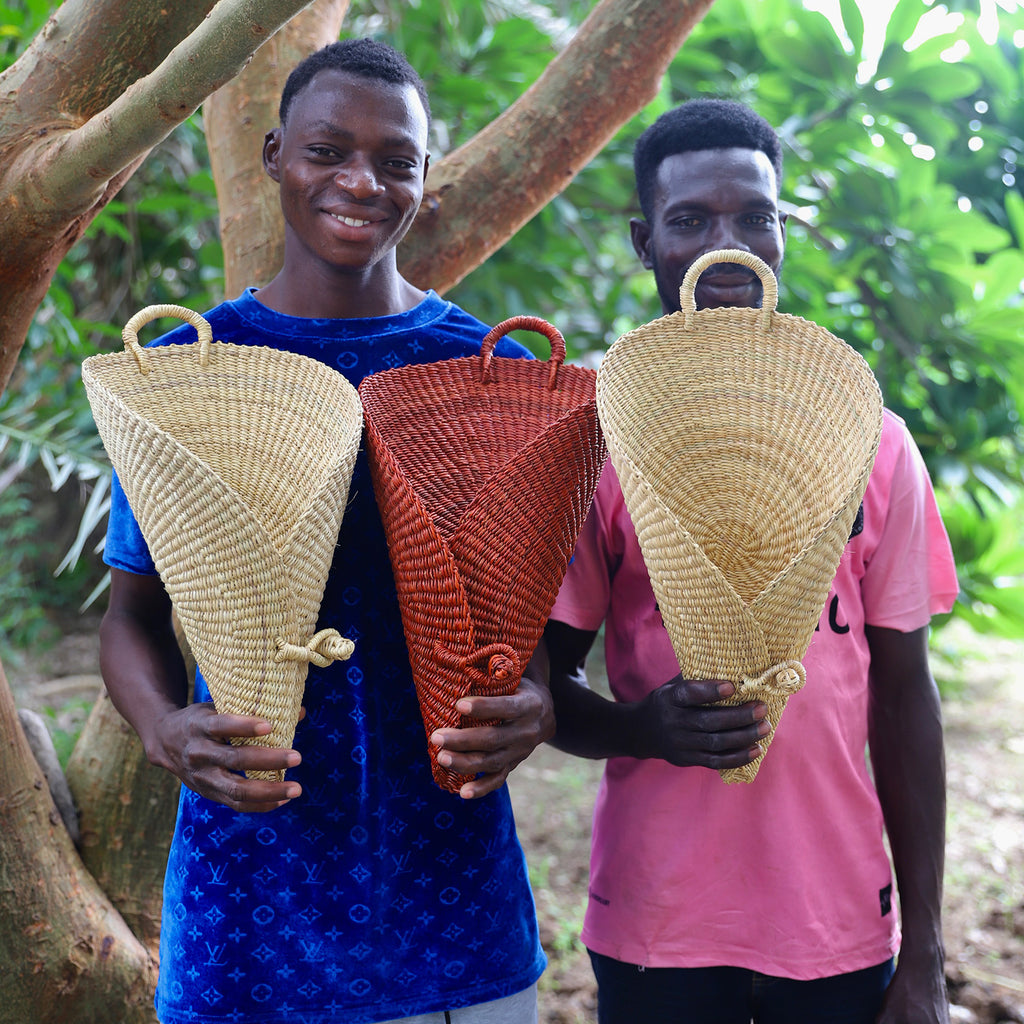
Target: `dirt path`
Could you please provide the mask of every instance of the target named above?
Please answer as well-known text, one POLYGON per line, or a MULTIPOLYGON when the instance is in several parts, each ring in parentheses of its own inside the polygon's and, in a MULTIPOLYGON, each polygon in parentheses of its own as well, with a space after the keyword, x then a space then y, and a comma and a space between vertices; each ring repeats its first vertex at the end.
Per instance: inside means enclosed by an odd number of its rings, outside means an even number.
MULTIPOLYGON (((1024 1023, 1024 691, 1017 679, 1024 670, 1024 642, 984 641, 956 629, 945 637, 933 666, 947 691, 957 695, 945 703, 949 804, 945 913, 948 977, 954 1006, 953 1019, 960 1024, 1024 1023)), ((594 985, 587 956, 577 940, 585 903, 591 809, 601 766, 543 747, 515 771, 511 787, 521 836, 528 857, 543 938, 552 965, 541 980, 541 1024, 591 1024, 596 1019, 594 985)), ((94 621, 83 630, 70 633, 49 650, 33 652, 21 665, 4 663, 17 703, 46 711, 52 727, 67 739, 84 720, 99 683, 94 621)))

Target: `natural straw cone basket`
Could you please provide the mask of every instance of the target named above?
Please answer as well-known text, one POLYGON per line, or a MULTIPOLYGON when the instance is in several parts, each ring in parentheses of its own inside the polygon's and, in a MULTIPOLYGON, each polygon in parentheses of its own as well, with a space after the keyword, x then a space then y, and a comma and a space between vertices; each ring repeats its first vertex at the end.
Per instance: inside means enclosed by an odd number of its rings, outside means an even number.
MULTIPOLYGON (((564 365, 565 339, 552 325, 536 317, 514 317, 493 328, 483 340, 481 355, 397 368, 364 378, 359 389, 366 421, 368 455, 392 562, 410 660, 427 736, 438 728, 465 724, 454 703, 468 694, 503 695, 513 692, 544 628, 591 500, 606 454, 596 413, 594 370, 564 365), (493 356, 494 345, 507 333, 519 329, 542 332, 552 344, 550 362, 493 356)), ((440 787, 456 792, 468 778, 438 764, 434 746, 429 746, 433 776, 440 787)))
MULTIPOLYGON (((681 310, 625 334, 609 350, 598 373, 597 397, 600 419, 660 609, 684 678, 729 680, 738 684, 737 694, 724 703, 766 702, 772 731, 761 743, 766 751, 789 696, 804 684, 802 664, 865 490, 880 439, 883 406, 877 382, 861 355, 820 326, 777 310, 777 281, 768 265, 748 252, 721 249, 698 258, 687 272, 681 288, 681 310), (694 292, 700 274, 715 263, 739 263, 759 274, 764 290, 763 307, 696 310, 694 292)), ((720 772, 725 781, 753 781, 763 755, 746 767, 720 772)))
MULTIPOLYGON (((81 372, 98 430, 219 712, 263 716, 274 726, 269 736, 244 742, 283 748, 292 744, 310 661, 321 666, 350 656, 354 646, 331 628, 315 632, 320 603, 334 553, 361 433, 361 410, 356 391, 343 376, 311 358, 263 347, 213 342, 210 324, 200 315, 184 307, 169 305, 143 308, 123 329, 124 351, 85 359, 81 372), (196 343, 142 348, 137 338, 140 327, 165 315, 185 320, 197 329, 196 343)), ((284 772, 265 772, 253 777, 282 778, 284 772)))

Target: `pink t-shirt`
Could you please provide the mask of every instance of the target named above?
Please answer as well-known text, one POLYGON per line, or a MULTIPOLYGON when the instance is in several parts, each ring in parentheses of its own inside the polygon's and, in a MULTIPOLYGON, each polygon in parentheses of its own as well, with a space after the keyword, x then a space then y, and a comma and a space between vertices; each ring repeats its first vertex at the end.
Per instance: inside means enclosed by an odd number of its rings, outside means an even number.
MULTIPOLYGON (((595 807, 589 900, 582 937, 590 949, 629 963, 660 967, 737 966, 776 976, 807 980, 862 969, 885 961, 898 950, 899 934, 880 806, 866 766, 868 649, 864 623, 908 632, 925 626, 933 614, 950 609, 959 589, 949 544, 920 454, 900 418, 886 412, 880 447, 863 503, 863 528, 849 540, 806 658, 807 685, 790 699, 754 783, 726 784, 714 770, 675 767, 660 759, 615 758, 608 760, 595 807)), ((607 466, 551 618, 592 631, 604 622, 608 676, 616 699, 638 700, 679 673, 678 664, 659 614, 638 543, 613 470, 607 466)))

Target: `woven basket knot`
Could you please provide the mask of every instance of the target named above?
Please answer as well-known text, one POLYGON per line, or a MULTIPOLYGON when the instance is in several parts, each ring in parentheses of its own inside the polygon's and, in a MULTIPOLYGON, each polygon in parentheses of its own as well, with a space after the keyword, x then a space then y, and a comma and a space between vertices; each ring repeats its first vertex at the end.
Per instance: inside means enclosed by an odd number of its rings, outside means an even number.
POLYGON ((488 661, 488 672, 491 680, 499 684, 507 682, 512 679, 518 679, 520 674, 518 657, 513 650, 510 657, 505 652, 493 654, 488 661))
POLYGON ((455 654, 438 641, 435 641, 434 649, 435 655, 442 664, 477 678, 477 683, 481 684, 486 681, 504 691, 514 689, 521 676, 521 663, 518 653, 511 646, 501 643, 494 643, 484 646, 464 655, 455 654), (486 664, 486 674, 482 668, 486 664))
POLYGON ((305 661, 322 668, 335 661, 349 660, 354 650, 354 642, 342 637, 337 630, 330 628, 318 631, 302 646, 289 643, 280 637, 277 641, 277 653, 275 657, 277 661, 305 661))
POLYGON ((802 688, 806 679, 805 669, 800 661, 790 660, 776 664, 755 678, 744 677, 737 690, 740 695, 768 692, 782 696, 789 696, 802 688))

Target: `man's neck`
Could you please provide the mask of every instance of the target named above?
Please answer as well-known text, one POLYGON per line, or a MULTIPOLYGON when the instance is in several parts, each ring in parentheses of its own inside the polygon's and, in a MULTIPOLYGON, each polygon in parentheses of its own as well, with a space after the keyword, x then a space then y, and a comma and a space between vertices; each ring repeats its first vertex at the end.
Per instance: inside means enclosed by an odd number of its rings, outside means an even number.
POLYGON ((270 283, 256 292, 257 300, 275 311, 293 316, 322 319, 343 319, 387 316, 406 312, 423 300, 425 293, 414 286, 399 274, 396 268, 378 265, 360 272, 327 274, 311 272, 305 267, 301 273, 291 270, 286 259, 286 265, 270 283))

